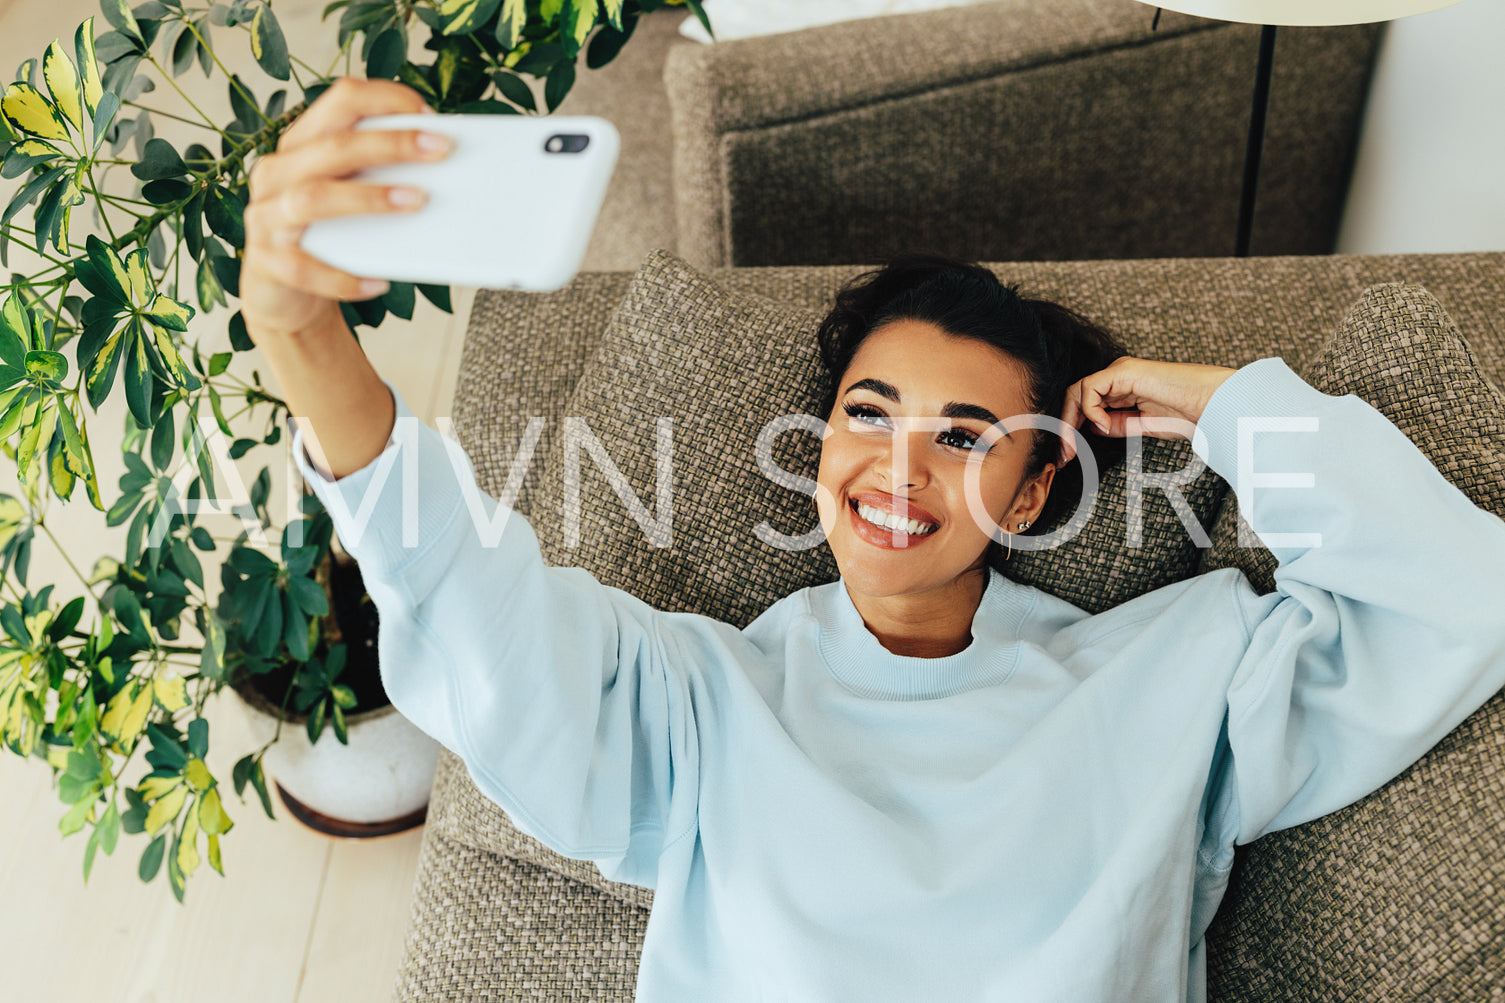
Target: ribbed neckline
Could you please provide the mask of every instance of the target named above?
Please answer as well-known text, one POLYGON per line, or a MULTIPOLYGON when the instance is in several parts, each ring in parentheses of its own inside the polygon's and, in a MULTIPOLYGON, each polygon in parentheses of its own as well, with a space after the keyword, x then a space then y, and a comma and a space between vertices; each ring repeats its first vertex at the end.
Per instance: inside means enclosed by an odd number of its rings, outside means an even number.
POLYGON ((935 699, 1008 681, 1020 657, 1019 631, 1034 602, 1034 589, 1013 582, 992 569, 971 626, 972 642, 959 653, 935 658, 897 655, 887 650, 865 625, 842 580, 810 590, 810 606, 819 626, 821 654, 831 675, 856 694, 869 698, 900 700, 935 699))

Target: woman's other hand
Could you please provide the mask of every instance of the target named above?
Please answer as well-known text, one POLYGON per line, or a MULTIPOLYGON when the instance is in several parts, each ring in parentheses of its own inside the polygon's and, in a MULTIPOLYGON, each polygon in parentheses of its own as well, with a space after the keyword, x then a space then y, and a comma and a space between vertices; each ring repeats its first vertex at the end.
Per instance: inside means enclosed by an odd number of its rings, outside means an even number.
MULTIPOLYGON (((1140 419, 1146 417, 1170 417, 1196 424, 1215 390, 1237 370, 1219 366, 1161 362, 1126 356, 1118 359, 1104 369, 1083 378, 1068 388, 1061 418, 1071 428, 1079 427, 1084 420, 1092 421, 1102 435, 1114 437, 1141 435, 1167 439, 1188 438, 1177 430, 1144 428, 1140 419)), ((1061 465, 1069 462, 1076 454, 1071 438, 1062 438, 1061 465)))
POLYGON ((312 220, 346 215, 414 211, 426 200, 422 191, 346 180, 360 170, 393 163, 444 159, 450 148, 448 137, 436 136, 436 146, 426 147, 421 130, 358 131, 353 126, 364 117, 431 111, 417 91, 398 82, 344 77, 332 84, 281 136, 275 151, 258 159, 249 176, 250 200, 245 211, 246 245, 240 283, 242 310, 249 334, 258 345, 267 337, 342 326, 339 301, 366 299, 384 290, 385 282, 367 286, 363 279, 325 264, 299 248, 302 234, 312 220))

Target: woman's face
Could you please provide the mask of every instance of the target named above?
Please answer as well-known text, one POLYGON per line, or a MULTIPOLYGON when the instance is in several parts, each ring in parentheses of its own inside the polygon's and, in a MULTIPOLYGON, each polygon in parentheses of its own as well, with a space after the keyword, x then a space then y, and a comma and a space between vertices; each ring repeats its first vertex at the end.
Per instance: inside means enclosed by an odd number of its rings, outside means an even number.
POLYGON ((900 319, 874 330, 862 343, 841 379, 819 465, 817 503, 821 522, 842 576, 851 590, 871 596, 911 595, 952 586, 963 573, 982 566, 989 530, 968 508, 966 484, 968 462, 977 463, 975 495, 992 526, 1035 518, 1043 506, 1054 468, 1023 484, 1033 432, 1023 429, 984 438, 984 431, 996 421, 1028 413, 1021 366, 1004 352, 977 340, 955 337, 927 322, 900 319), (870 520, 893 515, 906 519, 905 530, 876 525, 870 520))

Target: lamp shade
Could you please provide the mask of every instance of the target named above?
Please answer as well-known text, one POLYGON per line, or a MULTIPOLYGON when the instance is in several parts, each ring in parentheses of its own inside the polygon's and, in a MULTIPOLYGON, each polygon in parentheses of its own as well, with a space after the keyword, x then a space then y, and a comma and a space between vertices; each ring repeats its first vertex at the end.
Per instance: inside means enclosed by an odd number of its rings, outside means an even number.
POLYGON ((1141 1, 1150 5, 1181 13, 1219 20, 1269 25, 1310 26, 1356 24, 1393 20, 1450 6, 1461 0, 1173 0, 1166 2, 1141 1))

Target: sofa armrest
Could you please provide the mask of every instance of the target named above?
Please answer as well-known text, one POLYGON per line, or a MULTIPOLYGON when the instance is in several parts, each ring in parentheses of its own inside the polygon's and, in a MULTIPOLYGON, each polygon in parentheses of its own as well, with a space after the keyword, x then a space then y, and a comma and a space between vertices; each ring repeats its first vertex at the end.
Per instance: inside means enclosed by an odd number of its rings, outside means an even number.
MULTIPOLYGON (((902 247, 924 247, 980 261, 1222 255, 1232 251, 1259 29, 1166 13, 1152 32, 1152 8, 1119 0, 1004 0, 995 3, 836 24, 781 35, 670 49, 664 71, 674 130, 674 183, 680 255, 702 266, 870 262, 902 247)), ((1379 32, 1371 26, 1280 31, 1254 254, 1321 253, 1332 249, 1379 32)))

